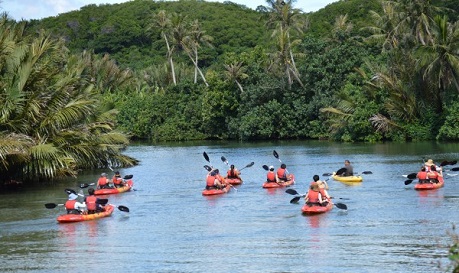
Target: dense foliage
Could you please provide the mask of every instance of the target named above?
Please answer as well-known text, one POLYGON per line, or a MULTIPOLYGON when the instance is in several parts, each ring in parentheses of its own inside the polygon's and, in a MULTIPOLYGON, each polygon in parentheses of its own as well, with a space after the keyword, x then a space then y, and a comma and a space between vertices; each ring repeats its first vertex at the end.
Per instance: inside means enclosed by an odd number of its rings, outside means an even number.
MULTIPOLYGON (((72 74, 80 84, 74 93, 81 96, 87 89, 80 81, 95 82, 91 95, 101 99, 90 102, 97 111, 86 116, 84 122, 93 122, 106 104, 119 112, 113 125, 135 138, 156 140, 231 139, 302 139, 315 138, 348 141, 374 142, 388 140, 400 141, 437 139, 458 140, 457 118, 459 86, 459 0, 438 1, 420 0, 379 1, 349 0, 336 2, 319 11, 307 14, 295 8, 295 0, 270 0, 255 10, 231 2, 217 3, 196 0, 166 1, 136 0, 114 5, 88 5, 79 10, 44 19, 21 23, 26 25, 24 37, 32 41, 44 28, 56 41, 62 38, 70 53, 86 59, 89 66, 72 74), (122 68, 130 75, 129 81, 121 81, 122 68), (85 75, 85 69, 94 69, 90 78, 85 75), (103 63, 104 73, 98 73, 103 63)), ((76 62, 61 46, 59 59, 51 68, 58 71, 47 83, 61 83, 58 78, 69 78, 61 70, 76 62)), ((102 161, 88 165, 108 164, 102 161)), ((32 84, 42 84, 43 80, 32 84)))

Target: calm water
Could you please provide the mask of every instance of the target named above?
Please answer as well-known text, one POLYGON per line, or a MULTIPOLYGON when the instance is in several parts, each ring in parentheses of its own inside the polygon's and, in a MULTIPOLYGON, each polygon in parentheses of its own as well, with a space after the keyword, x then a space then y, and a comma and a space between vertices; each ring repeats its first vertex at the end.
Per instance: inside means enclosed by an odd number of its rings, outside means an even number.
POLYGON ((451 241, 447 234, 453 224, 459 224, 459 176, 446 178, 444 188, 426 193, 414 191, 413 184, 405 186, 402 175, 417 171, 424 158, 432 158, 436 161, 459 159, 459 144, 412 143, 400 144, 343 144, 313 141, 309 142, 244 143, 195 143, 151 146, 147 145, 131 146, 125 153, 141 160, 141 166, 120 170, 122 174, 134 174, 135 191, 109 197, 110 203, 130 207, 130 214, 116 210, 112 216, 95 221, 69 224, 57 224, 56 217, 63 212, 63 208, 45 209, 43 203, 63 203, 66 199, 65 188, 78 188, 79 183, 95 182, 101 171, 85 173, 78 178, 54 184, 53 188, 42 186, 11 194, 0 194, 0 272, 81 272, 81 270, 104 272, 441 272, 448 265, 447 250, 451 241), (285 193, 285 189, 270 191, 260 188, 265 176, 262 164, 279 166, 280 162, 272 154, 275 149, 289 170, 296 175, 297 183, 293 188, 304 194, 313 175, 332 172, 342 167, 344 159, 350 159, 356 172, 372 171, 359 186, 350 186, 339 182, 329 181, 331 195, 349 207, 346 212, 335 207, 330 213, 312 217, 300 215, 301 204, 289 204, 293 196, 285 193), (209 164, 203 157, 204 150, 208 153, 213 166, 226 170, 226 165, 219 159, 223 154, 230 163, 241 168, 254 160, 255 165, 242 171, 244 183, 228 194, 213 199, 201 196, 206 172, 202 165, 209 164))

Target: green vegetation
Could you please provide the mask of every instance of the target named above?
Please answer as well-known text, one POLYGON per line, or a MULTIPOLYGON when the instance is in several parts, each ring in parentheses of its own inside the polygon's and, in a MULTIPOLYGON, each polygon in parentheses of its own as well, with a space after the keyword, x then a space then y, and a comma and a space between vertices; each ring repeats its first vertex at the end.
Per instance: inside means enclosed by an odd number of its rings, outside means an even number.
MULTIPOLYGON (((314 13, 306 14, 295 8, 295 1, 269 0, 255 11, 231 2, 217 3, 195 0, 167 1, 136 0, 114 5, 87 5, 80 10, 41 20, 26 22, 24 37, 31 41, 44 29, 55 42, 62 38, 70 53, 60 50, 61 57, 53 69, 62 69, 77 56, 86 58, 88 67, 72 74, 77 82, 91 83, 91 104, 97 111, 85 117, 84 123, 93 122, 108 105, 118 112, 108 128, 124 131, 134 138, 158 141, 173 140, 217 139, 257 140, 262 139, 326 139, 350 142, 356 141, 373 142, 383 141, 458 140, 457 118, 459 86, 459 0, 438 1, 422 0, 381 1, 377 0, 342 0, 314 13), (93 70, 90 77, 84 69, 93 70)), ((57 73, 47 82, 50 87, 59 77, 66 79, 65 75, 57 73)), ((81 96, 87 88, 80 83, 77 94, 81 96)), ((108 164, 102 161, 84 166, 91 167, 108 164)))

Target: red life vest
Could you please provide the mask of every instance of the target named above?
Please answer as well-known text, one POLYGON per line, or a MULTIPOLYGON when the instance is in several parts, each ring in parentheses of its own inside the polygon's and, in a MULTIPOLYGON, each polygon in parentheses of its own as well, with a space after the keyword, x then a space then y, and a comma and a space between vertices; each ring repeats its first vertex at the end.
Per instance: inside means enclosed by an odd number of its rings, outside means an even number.
POLYGON ((430 179, 437 179, 438 181, 438 176, 439 176, 438 172, 434 171, 430 171, 427 173, 427 177, 430 179))
POLYGON ((215 181, 216 177, 214 176, 208 175, 206 179, 206 186, 209 187, 214 187, 215 183, 215 181))
POLYGON ((423 180, 427 179, 427 172, 423 171, 419 171, 421 172, 418 172, 417 177, 419 180, 423 180))
POLYGON ((68 200, 67 202, 66 200, 65 207, 68 210, 75 210, 75 205, 77 201, 78 200, 68 200))
POLYGON ((113 181, 114 184, 120 186, 118 185, 122 185, 122 178, 118 177, 120 178, 115 179, 115 177, 113 181))
POLYGON ((276 182, 275 173, 273 171, 269 171, 267 174, 267 182, 276 182))
POLYGON ((237 178, 238 171, 235 169, 231 169, 227 171, 227 177, 230 178, 237 178))
POLYGON ((107 185, 108 181, 109 180, 105 177, 100 177, 98 180, 98 182, 99 186, 103 186, 107 185))
POLYGON ((287 180, 286 171, 286 169, 279 168, 277 171, 277 174, 278 178, 285 180, 287 180))
POLYGON ((312 191, 314 190, 309 190, 307 195, 308 197, 308 203, 319 203, 319 196, 320 192, 312 191))
POLYGON ((120 177, 122 176, 116 175, 114 175, 112 179, 112 182, 115 184, 117 184, 117 180, 122 178, 120 177))
POLYGON ((96 203, 97 199, 98 198, 93 195, 91 195, 86 197, 86 201, 84 202, 86 202, 87 210, 93 210, 93 211, 97 209, 97 205, 96 203))

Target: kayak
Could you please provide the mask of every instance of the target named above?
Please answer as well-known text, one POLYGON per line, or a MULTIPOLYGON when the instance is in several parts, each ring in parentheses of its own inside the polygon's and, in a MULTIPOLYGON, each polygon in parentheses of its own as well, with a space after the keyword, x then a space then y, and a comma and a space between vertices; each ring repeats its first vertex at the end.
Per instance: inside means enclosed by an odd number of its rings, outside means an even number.
POLYGON ((363 177, 361 176, 340 176, 333 174, 332 177, 334 180, 342 182, 352 182, 358 183, 363 181, 363 177))
POLYGON ((290 186, 294 184, 295 182, 295 178, 293 174, 292 175, 292 180, 285 182, 279 182, 281 183, 273 182, 264 182, 262 186, 264 188, 281 188, 290 186))
POLYGON ((302 209, 301 210, 303 214, 306 214, 310 215, 324 213, 333 209, 333 204, 334 203, 330 202, 326 205, 328 206, 313 205, 307 204, 303 205, 302 209))
POLYGON ((242 184, 242 180, 237 178, 226 178, 225 181, 225 183, 228 183, 234 185, 238 185, 242 184))
POLYGON ((205 196, 219 195, 222 194, 229 192, 231 187, 230 184, 226 184, 228 185, 224 188, 222 189, 205 189, 202 191, 202 195, 205 196))
POLYGON ((66 223, 77 222, 93 220, 109 216, 113 213, 115 206, 110 204, 109 204, 104 207, 105 211, 93 214, 64 214, 57 217, 57 221, 60 223, 66 223))
POLYGON ((437 183, 418 183, 413 187, 417 190, 429 190, 436 189, 440 188, 444 186, 444 181, 443 177, 439 177, 439 182, 437 183))
POLYGON ((94 195, 101 195, 116 194, 126 192, 131 190, 133 186, 133 182, 132 179, 128 179, 125 183, 127 183, 122 187, 116 188, 112 188, 98 189, 94 191, 94 195))

